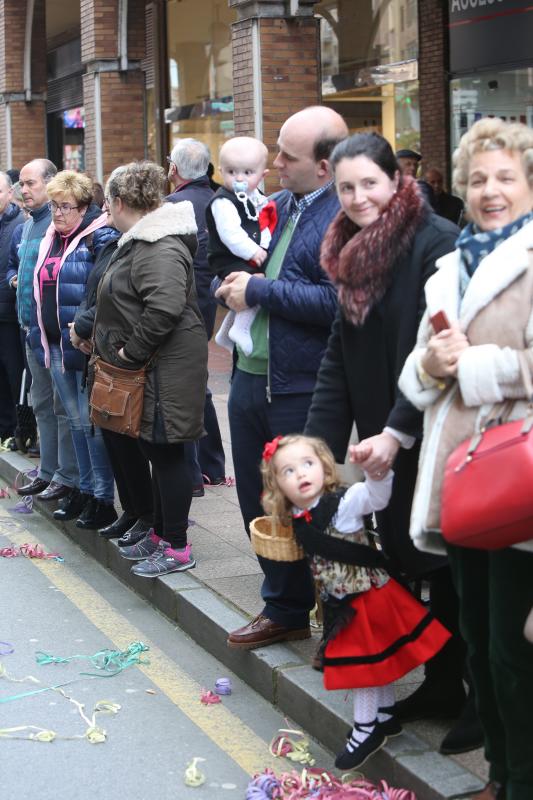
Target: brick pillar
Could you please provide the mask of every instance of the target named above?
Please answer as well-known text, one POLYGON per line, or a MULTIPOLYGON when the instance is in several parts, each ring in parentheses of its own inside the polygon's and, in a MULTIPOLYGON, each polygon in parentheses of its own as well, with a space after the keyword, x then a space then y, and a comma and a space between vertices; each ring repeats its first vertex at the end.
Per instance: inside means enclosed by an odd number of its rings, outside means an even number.
POLYGON ((449 176, 450 166, 449 144, 450 118, 448 71, 448 21, 447 4, 440 0, 419 0, 419 70, 421 133, 421 151, 425 168, 433 166, 441 170, 445 176, 449 176))
POLYGON ((0 164, 2 169, 19 168, 33 158, 46 156, 46 114, 45 110, 46 62, 45 0, 35 0, 33 17, 29 16, 26 0, 0 0, 0 164), (31 31, 31 40, 26 48, 26 30, 31 31), (29 72, 25 72, 25 65, 29 66, 29 72))
POLYGON ((86 170, 101 182, 116 166, 145 157, 144 131, 144 74, 141 69, 141 60, 144 55, 144 28, 145 0, 127 0, 127 51, 121 48, 118 0, 81 0, 81 26, 82 60, 86 68, 86 73, 83 77, 83 88, 86 125, 85 134, 86 170))
MULTIPOLYGON (((233 79, 235 134, 255 136, 263 140, 274 158, 276 151, 276 143, 280 127, 290 115, 303 108, 320 102, 320 71, 319 20, 312 16, 313 0, 286 3, 275 0, 228 0, 238 13, 239 19, 232 26, 233 79)), ((275 177, 267 181, 267 189, 276 189, 277 183, 275 177)))

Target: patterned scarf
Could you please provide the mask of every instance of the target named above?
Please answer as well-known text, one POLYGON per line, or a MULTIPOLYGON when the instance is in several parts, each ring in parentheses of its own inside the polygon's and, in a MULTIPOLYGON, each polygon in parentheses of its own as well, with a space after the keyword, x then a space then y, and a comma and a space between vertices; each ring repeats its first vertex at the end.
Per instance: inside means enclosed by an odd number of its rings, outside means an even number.
POLYGON ((395 263, 409 250, 418 227, 428 210, 416 181, 409 177, 404 177, 400 187, 375 221, 364 228, 360 228, 348 218, 344 211, 339 212, 327 230, 321 249, 321 265, 337 287, 339 302, 348 321, 357 326, 362 326, 372 307, 382 299, 393 280, 395 263))
POLYGON ((482 260, 506 240, 516 233, 533 219, 533 212, 529 212, 503 227, 489 231, 482 231, 473 223, 468 224, 461 232, 456 244, 461 253, 460 278, 460 293, 463 297, 472 276, 482 260))

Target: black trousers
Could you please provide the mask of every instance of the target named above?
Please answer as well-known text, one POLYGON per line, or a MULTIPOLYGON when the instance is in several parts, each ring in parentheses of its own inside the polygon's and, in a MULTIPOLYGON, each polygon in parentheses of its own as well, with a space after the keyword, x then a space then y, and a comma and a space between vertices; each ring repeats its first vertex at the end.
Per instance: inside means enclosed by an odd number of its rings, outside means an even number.
POLYGON ((18 403, 24 364, 20 335, 20 326, 15 322, 0 322, 0 438, 4 439, 13 435, 16 424, 16 417, 15 408, 18 403))
POLYGON ((204 476, 213 482, 217 482, 225 478, 225 455, 216 411, 212 399, 212 392, 207 387, 204 409, 204 425, 207 435, 194 442, 185 442, 185 448, 186 456, 191 474, 192 483, 195 488, 204 484, 204 476))
POLYGON ((148 460, 141 450, 136 439, 107 430, 102 429, 104 441, 112 467, 122 509, 132 518, 143 518, 152 522, 153 512, 152 479, 148 460))
MULTIPOLYGON (((311 394, 274 395, 270 404, 266 398, 266 376, 253 375, 236 369, 232 382, 228 407, 237 493, 244 524, 248 534, 250 522, 256 517, 264 514, 260 501, 262 482, 259 468, 264 444, 277 435, 303 431, 311 398, 311 394)), ((315 603, 314 585, 308 563, 305 559, 294 562, 279 562, 257 557, 265 577, 261 592, 265 605, 263 614, 278 624, 295 629, 308 626, 309 614, 315 603)))
MULTIPOLYGON (((203 486, 205 476, 214 483, 225 477, 225 455, 217 415, 212 399, 212 394, 207 386, 204 410, 204 425, 206 432, 206 436, 195 442, 187 442, 185 446, 186 456, 191 472, 193 487, 203 486)), ((212 338, 218 304, 210 293, 210 286, 214 275, 207 269, 199 269, 194 267, 198 306, 203 319, 208 340, 212 338)))
POLYGON ((184 443, 156 444, 141 439, 137 442, 141 452, 150 463, 152 471, 153 525, 155 533, 166 541, 174 548, 184 548, 187 542, 188 516, 192 499, 192 480, 185 456, 184 443))
POLYGON ((533 605, 533 554, 511 548, 491 552, 448 546, 448 552, 454 580, 460 600, 460 621, 462 633, 467 644, 469 668, 476 695, 479 716, 485 735, 485 756, 490 765, 490 778, 505 785, 506 800, 531 800, 533 796, 533 644, 525 640, 523 630, 526 618, 533 605))

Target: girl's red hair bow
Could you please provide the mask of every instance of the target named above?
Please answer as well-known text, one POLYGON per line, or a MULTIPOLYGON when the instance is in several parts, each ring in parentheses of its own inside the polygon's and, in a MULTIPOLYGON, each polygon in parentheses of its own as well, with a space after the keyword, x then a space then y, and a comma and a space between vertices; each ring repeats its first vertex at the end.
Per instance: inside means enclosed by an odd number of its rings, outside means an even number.
POLYGON ((280 441, 283 437, 281 435, 277 435, 272 441, 266 443, 263 450, 262 456, 264 461, 269 462, 275 454, 278 447, 280 441))

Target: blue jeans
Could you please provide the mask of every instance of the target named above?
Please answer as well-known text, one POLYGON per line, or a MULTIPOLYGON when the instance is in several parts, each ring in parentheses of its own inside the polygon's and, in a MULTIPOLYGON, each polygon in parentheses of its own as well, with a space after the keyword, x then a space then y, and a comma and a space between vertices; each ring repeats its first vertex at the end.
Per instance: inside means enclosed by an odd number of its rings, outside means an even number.
POLYGON ((69 420, 80 476, 80 490, 106 503, 114 503, 114 476, 100 429, 92 425, 89 416, 88 391, 82 387, 83 372, 72 370, 63 370, 61 349, 59 345, 50 345, 51 371, 54 383, 69 420))
MULTIPOLYGON (((264 444, 276 435, 303 432, 312 395, 308 394, 273 395, 270 403, 266 397, 266 376, 249 374, 237 368, 234 373, 229 398, 228 408, 236 486, 239 504, 245 527, 248 533, 250 523, 254 518, 264 514, 261 504, 262 481, 259 468, 264 444)), ((262 613, 277 624, 294 629, 307 627, 309 621, 309 612, 315 604, 314 585, 307 559, 291 562, 279 562, 257 556, 264 575, 261 593, 265 606, 262 613)))
POLYGON ((52 480, 68 487, 77 487, 79 483, 79 472, 69 423, 52 381, 51 371, 40 364, 31 349, 26 344, 26 356, 32 379, 32 383, 30 392, 33 410, 37 421, 40 445, 40 462, 39 477, 50 482, 52 480))

